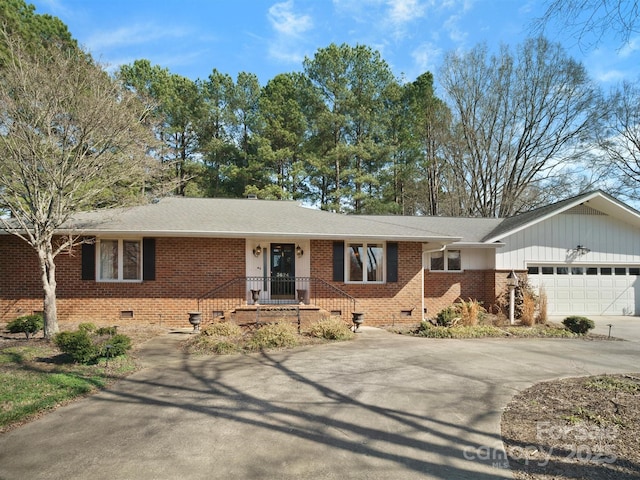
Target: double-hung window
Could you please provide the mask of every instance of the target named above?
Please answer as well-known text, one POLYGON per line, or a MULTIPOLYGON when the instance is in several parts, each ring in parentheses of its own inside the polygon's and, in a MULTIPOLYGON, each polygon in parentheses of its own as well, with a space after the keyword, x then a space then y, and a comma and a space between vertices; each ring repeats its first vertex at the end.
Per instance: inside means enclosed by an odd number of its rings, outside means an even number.
POLYGON ((430 270, 435 271, 461 271, 461 250, 445 250, 447 251, 432 252, 430 258, 430 270))
POLYGON ((347 282, 380 283, 384 282, 384 245, 380 243, 369 243, 364 242, 360 243, 347 243, 347 282))
POLYGON ((142 244, 141 240, 118 239, 101 239, 98 243, 98 280, 103 281, 142 281, 142 244))

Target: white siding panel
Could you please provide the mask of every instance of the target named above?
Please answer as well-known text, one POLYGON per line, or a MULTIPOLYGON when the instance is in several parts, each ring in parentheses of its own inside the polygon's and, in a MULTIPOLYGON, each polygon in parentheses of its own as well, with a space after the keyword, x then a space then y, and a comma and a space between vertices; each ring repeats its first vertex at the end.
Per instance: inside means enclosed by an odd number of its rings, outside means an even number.
POLYGON ((493 269, 495 265, 495 250, 492 248, 489 249, 486 248, 482 249, 461 249, 462 269, 465 270, 478 270, 493 269))
POLYGON ((640 232, 635 228, 610 216, 598 215, 584 215, 560 214, 502 239, 506 245, 496 251, 496 268, 504 270, 513 269, 523 269, 532 264, 539 263, 570 263, 578 261, 582 264, 601 264, 605 263, 634 264, 640 263, 640 232), (571 256, 571 249, 581 244, 592 251, 577 258, 571 256))
POLYGON ((553 274, 553 275, 532 274, 528 277, 533 286, 544 285, 548 298, 550 314, 587 314, 640 315, 640 276, 631 275, 629 269, 625 275, 615 275, 615 267, 640 267, 640 229, 608 215, 560 214, 502 239, 506 246, 496 251, 496 268, 501 270, 524 269, 530 266, 542 266, 569 267, 570 275, 553 274), (585 270, 570 271, 572 266, 581 267, 598 267, 598 275, 586 275, 585 270), (573 250, 578 244, 590 249, 589 253, 577 256, 573 250), (611 268, 611 275, 602 274, 602 267, 611 268))

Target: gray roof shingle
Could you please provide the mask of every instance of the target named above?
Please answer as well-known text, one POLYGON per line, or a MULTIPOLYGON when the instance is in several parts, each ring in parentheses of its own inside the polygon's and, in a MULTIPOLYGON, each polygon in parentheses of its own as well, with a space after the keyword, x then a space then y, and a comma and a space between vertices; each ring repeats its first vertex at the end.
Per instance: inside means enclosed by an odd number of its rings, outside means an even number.
POLYGON ((77 229, 89 234, 138 234, 160 236, 256 237, 261 236, 275 236, 295 238, 378 238, 386 240, 439 241, 450 242, 459 240, 459 236, 432 228, 426 216, 421 219, 406 220, 410 217, 375 217, 338 214, 305 207, 295 201, 278 201, 247 199, 226 199, 167 197, 150 204, 123 209, 91 212, 79 215, 67 225, 67 229, 77 229))
POLYGON ((584 202, 605 212, 617 215, 634 224, 640 224, 640 213, 600 191, 594 191, 506 219, 416 216, 368 215, 344 215, 306 207, 294 201, 238 199, 167 197, 145 205, 122 209, 104 210, 80 214, 61 231, 79 230, 88 235, 126 235, 249 238, 274 236, 288 238, 356 239, 361 238, 386 240, 468 244, 494 246, 507 235, 584 202))

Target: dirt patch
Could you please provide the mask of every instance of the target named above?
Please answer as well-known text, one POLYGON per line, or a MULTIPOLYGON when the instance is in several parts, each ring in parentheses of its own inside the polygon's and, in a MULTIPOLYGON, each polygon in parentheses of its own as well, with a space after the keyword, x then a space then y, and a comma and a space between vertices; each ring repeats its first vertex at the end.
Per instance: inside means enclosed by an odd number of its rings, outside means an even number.
POLYGON ((555 480, 574 479, 605 480, 640 479, 640 373, 621 375, 610 375, 564 379, 536 384, 515 396, 504 411, 502 418, 502 436, 511 469, 516 479, 555 480))

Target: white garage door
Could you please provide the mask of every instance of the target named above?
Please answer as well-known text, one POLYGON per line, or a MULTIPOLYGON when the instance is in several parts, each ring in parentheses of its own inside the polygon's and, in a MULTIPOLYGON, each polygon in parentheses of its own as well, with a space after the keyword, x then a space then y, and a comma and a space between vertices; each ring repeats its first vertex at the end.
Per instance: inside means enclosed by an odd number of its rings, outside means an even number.
POLYGON ((597 267, 568 265, 544 266, 534 266, 529 266, 529 272, 528 276, 530 284, 537 289, 543 285, 548 299, 548 314, 553 315, 633 315, 640 314, 640 267, 601 266, 597 267))

